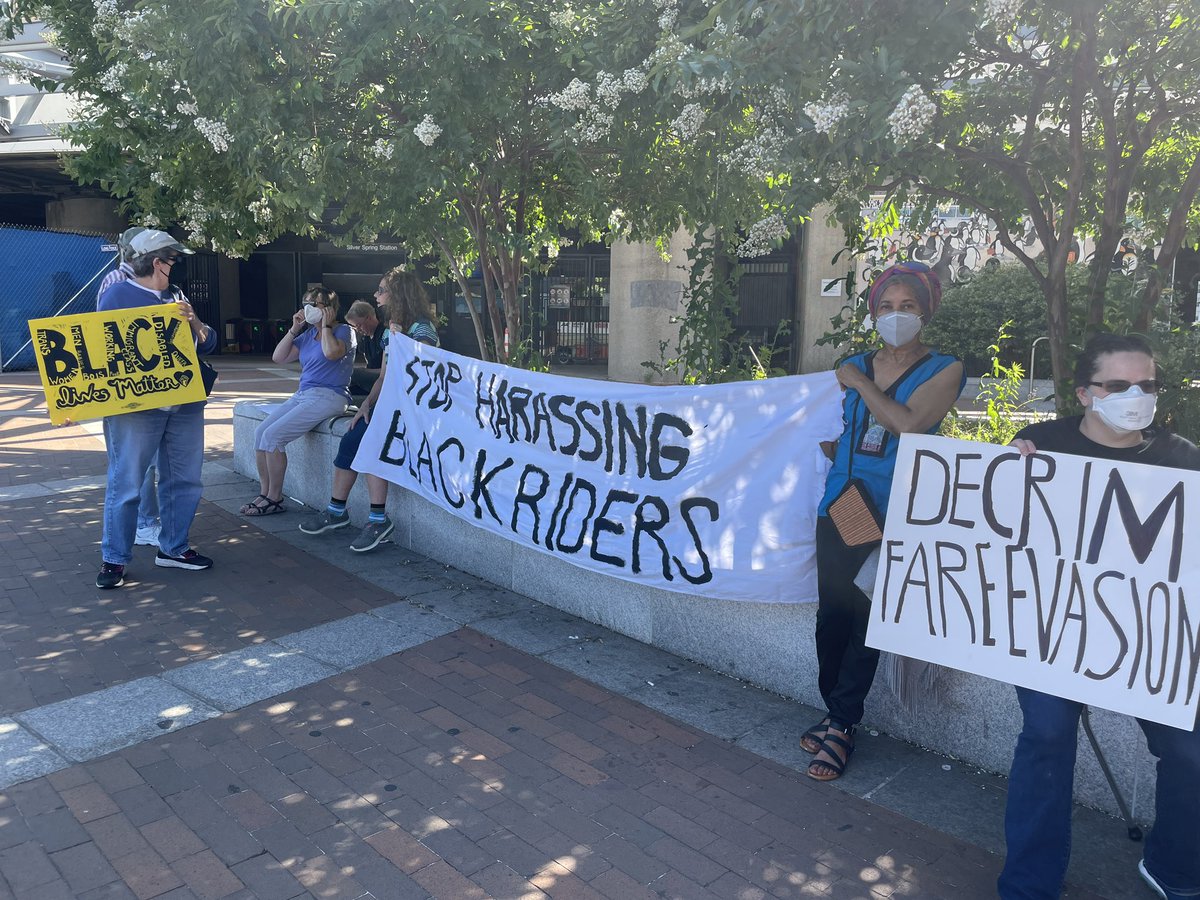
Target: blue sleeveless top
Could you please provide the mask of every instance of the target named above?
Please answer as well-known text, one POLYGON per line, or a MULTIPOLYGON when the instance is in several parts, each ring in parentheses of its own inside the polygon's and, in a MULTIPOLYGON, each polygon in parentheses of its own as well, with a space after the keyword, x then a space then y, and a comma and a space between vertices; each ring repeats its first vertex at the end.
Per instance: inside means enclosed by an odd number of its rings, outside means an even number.
MULTIPOLYGON (((882 516, 886 513, 896 460, 899 439, 877 422, 859 393, 852 389, 846 389, 843 405, 844 432, 838 442, 832 466, 827 477, 825 493, 818 510, 819 515, 827 515, 828 506, 837 498, 851 477, 860 479, 882 516)), ((886 393, 898 402, 906 403, 913 393, 937 373, 958 361, 956 357, 931 351, 895 380, 886 393)), ((850 356, 846 361, 873 379, 873 360, 876 351, 850 356)), ((937 433, 940 421, 928 429, 929 434, 937 433)), ((959 387, 960 393, 966 381, 965 371, 959 387)))

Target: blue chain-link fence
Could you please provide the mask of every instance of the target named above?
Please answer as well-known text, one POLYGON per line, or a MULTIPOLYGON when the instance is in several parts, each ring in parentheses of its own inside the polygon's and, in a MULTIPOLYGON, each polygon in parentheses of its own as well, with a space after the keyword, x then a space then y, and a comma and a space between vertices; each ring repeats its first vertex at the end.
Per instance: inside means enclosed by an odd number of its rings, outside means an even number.
POLYGON ((47 231, 33 228, 0 225, 0 371, 35 369, 36 364, 27 323, 31 319, 95 311, 96 289, 104 275, 116 262, 116 253, 112 237, 47 231))

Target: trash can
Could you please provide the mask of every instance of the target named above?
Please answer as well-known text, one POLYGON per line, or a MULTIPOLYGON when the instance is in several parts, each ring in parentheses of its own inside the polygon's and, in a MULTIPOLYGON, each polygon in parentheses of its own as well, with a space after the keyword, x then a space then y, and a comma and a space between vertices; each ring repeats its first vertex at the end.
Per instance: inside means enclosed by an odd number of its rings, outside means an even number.
POLYGON ((236 317, 225 320, 224 331, 222 345, 223 352, 230 353, 237 353, 241 352, 240 338, 242 322, 242 317, 236 317))

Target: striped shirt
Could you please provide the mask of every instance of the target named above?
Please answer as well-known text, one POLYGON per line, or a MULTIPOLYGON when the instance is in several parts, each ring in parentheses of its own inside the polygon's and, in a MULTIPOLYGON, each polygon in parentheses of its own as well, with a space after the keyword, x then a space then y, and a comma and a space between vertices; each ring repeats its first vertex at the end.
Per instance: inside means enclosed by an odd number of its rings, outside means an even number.
POLYGON ((436 347, 440 347, 440 340, 435 327, 429 320, 421 320, 414 323, 407 331, 407 336, 419 342, 427 344, 436 347))
POLYGON ((129 279, 133 277, 133 269, 129 263, 122 261, 118 267, 105 275, 99 286, 96 297, 98 303, 101 297, 108 288, 115 284, 129 279))

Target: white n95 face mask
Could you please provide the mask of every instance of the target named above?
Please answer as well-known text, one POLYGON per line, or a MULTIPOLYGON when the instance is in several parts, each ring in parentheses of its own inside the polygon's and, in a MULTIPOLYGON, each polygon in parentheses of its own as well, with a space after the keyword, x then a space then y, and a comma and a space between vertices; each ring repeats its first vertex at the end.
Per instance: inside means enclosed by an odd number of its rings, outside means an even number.
POLYGON ((1156 410, 1156 395, 1144 393, 1138 385, 1131 385, 1126 391, 1092 398, 1092 408, 1109 427, 1118 432, 1125 433, 1143 430, 1152 424, 1156 410))
POLYGON ((317 325, 324 319, 324 309, 311 304, 304 304, 304 317, 306 322, 310 325, 317 325))
POLYGON ((875 324, 876 329, 885 343, 893 347, 900 347, 912 341, 921 331, 923 324, 920 316, 910 313, 897 311, 883 314, 876 319, 875 324))

